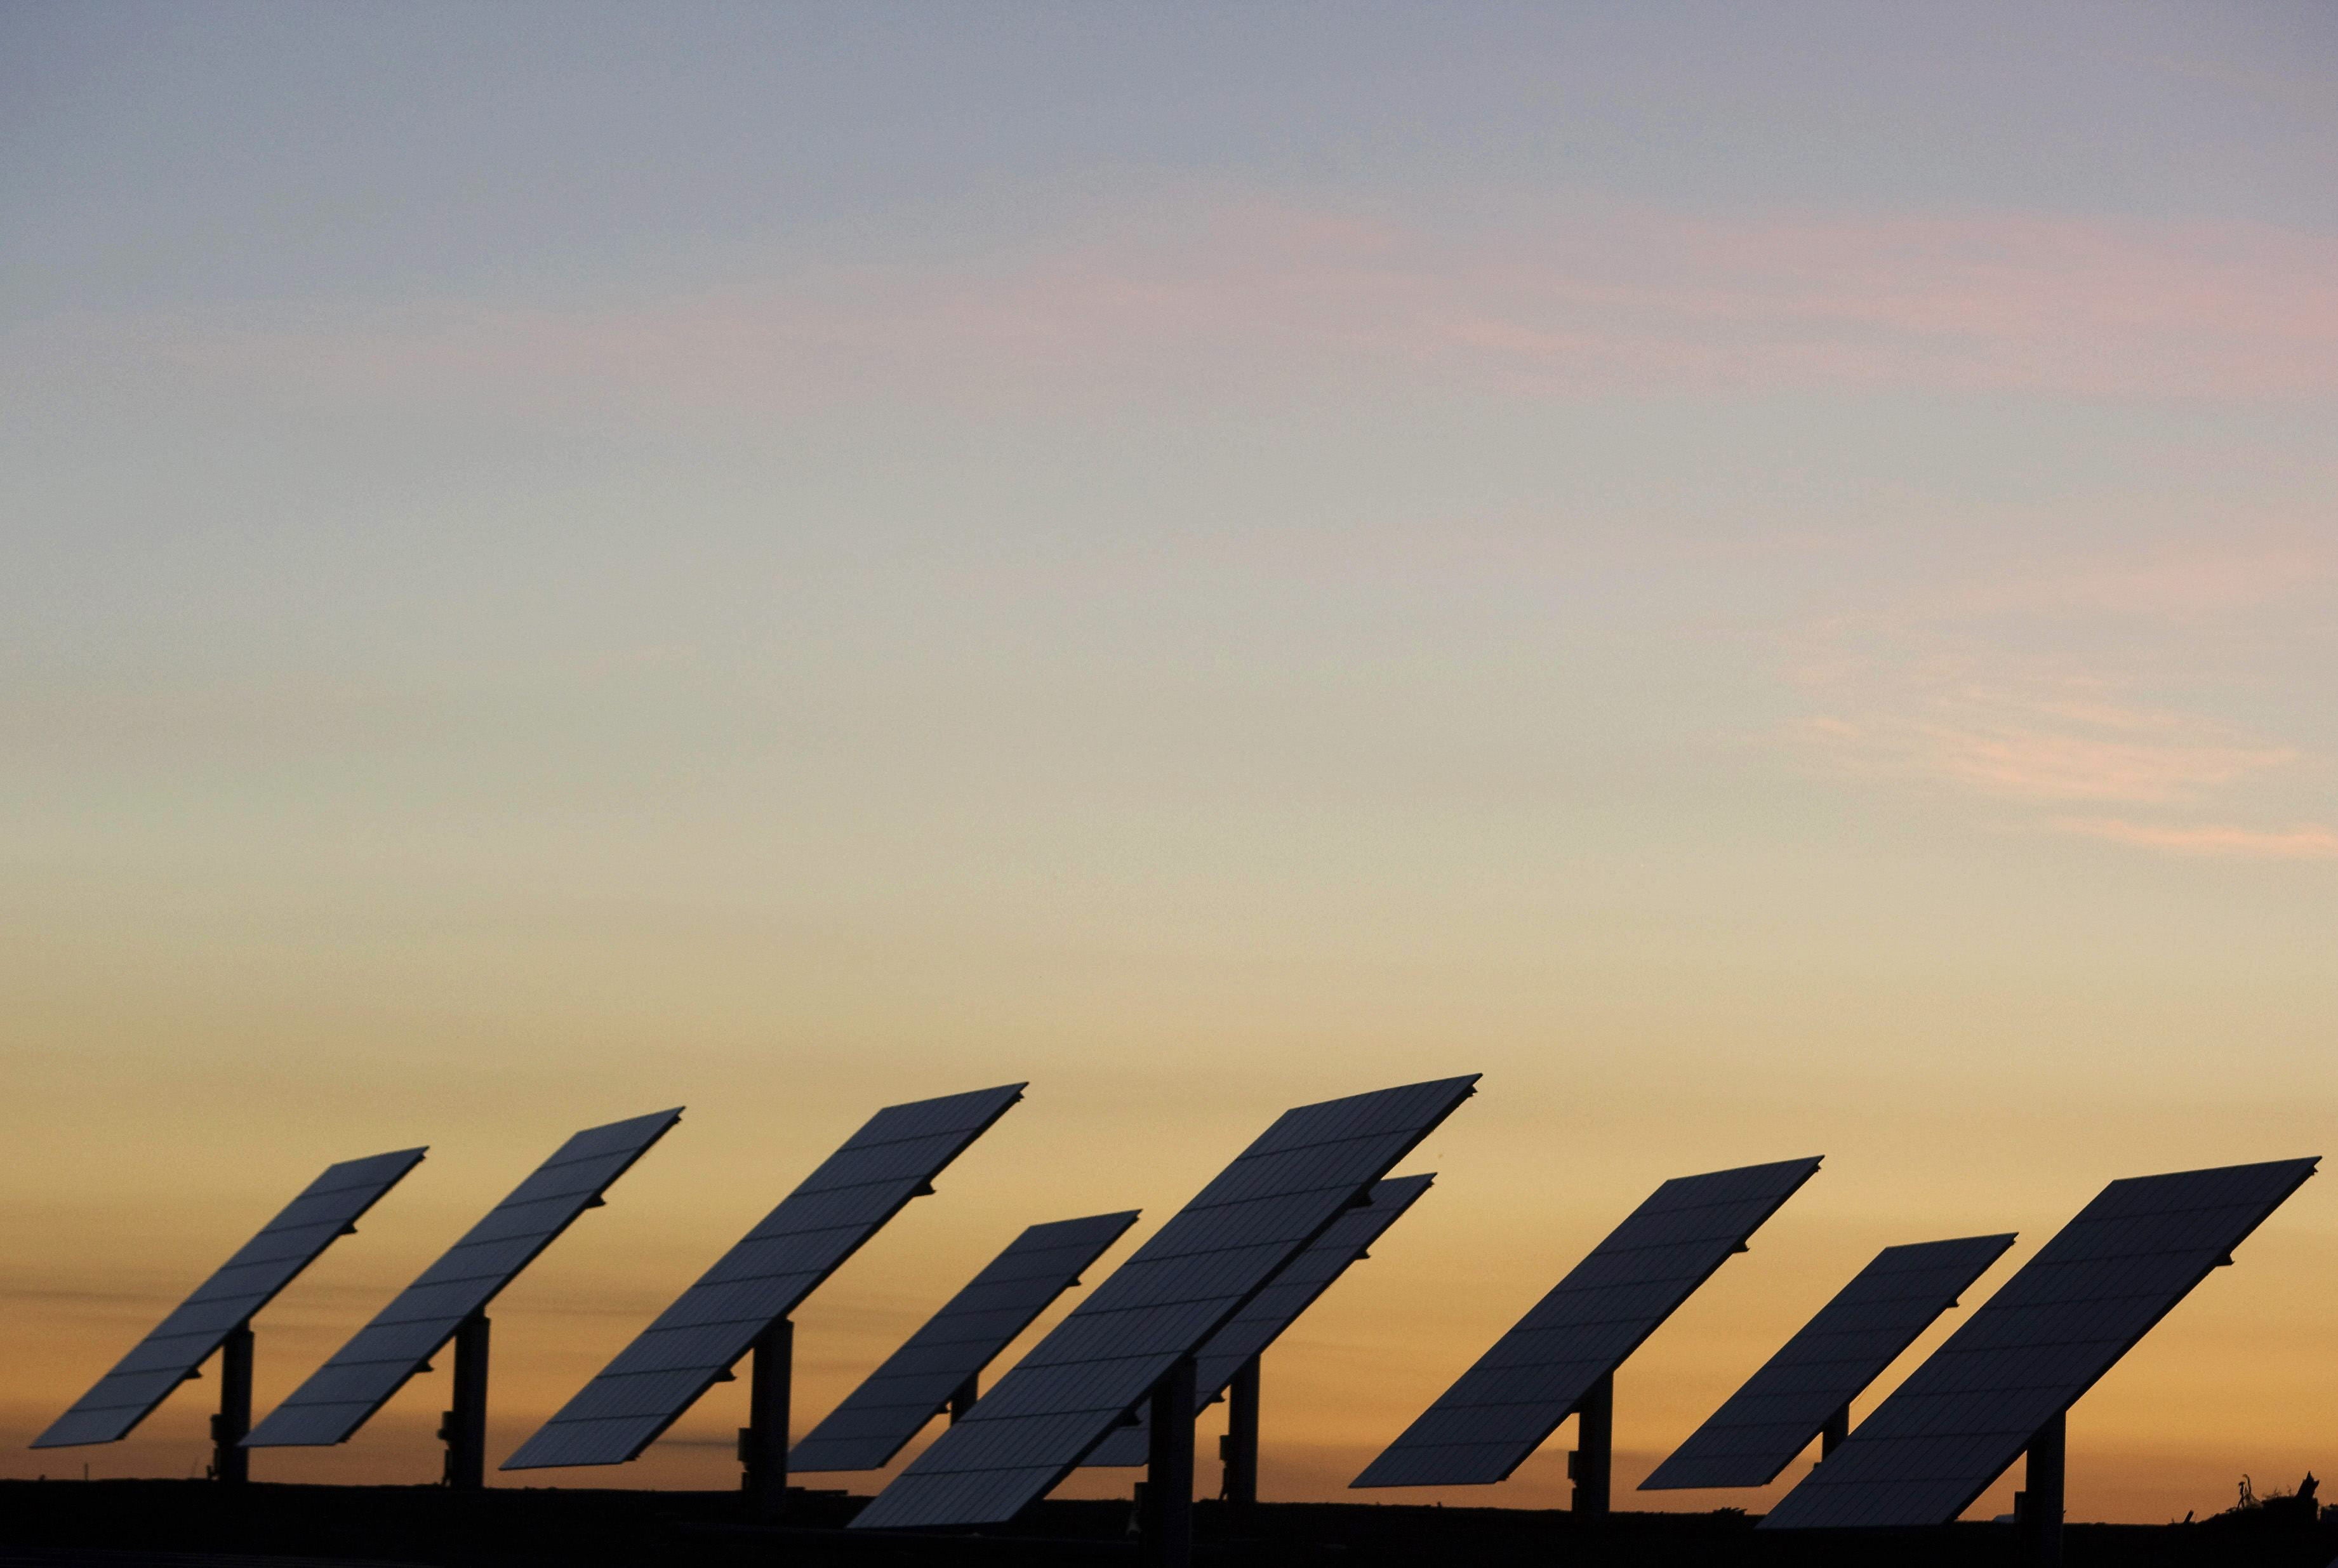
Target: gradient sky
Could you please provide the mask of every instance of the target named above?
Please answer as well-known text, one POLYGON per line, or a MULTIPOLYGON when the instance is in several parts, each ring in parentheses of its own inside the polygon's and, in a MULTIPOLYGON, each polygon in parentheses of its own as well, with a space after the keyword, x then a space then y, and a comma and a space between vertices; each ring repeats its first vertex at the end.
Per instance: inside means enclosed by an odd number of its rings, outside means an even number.
MULTIPOLYGON (((1269 1358, 1266 1491, 1327 1497, 1664 1176, 1818 1152, 1827 1168, 1620 1376, 1618 1486, 1636 1482, 1881 1245, 2018 1228, 1976 1301, 2113 1176, 2338 1150, 2338 14, 2304 5, 955 7, 0 4, 0 1138, 12 1152, 0 1203, 0 1474, 183 1475, 204 1461, 205 1382, 120 1446, 34 1455, 22 1445, 324 1162, 426 1142, 430 1161, 259 1323, 265 1408, 574 1127, 684 1102, 687 1119, 496 1310, 497 1459, 879 1103, 1027 1077, 1029 1098, 801 1315, 798 1425, 813 1420, 1024 1223, 1140 1204, 1156 1224, 1285 1104, 1466 1070, 1483 1090, 1410 1163, 1439 1185, 1269 1358)), ((2313 1181, 2073 1414, 2073 1514, 2158 1521, 2338 1464, 2338 1182, 2313 1181)), ((260 1455, 263 1478, 430 1479, 441 1372, 338 1451, 260 1455)), ((572 1482, 728 1486, 743 1394, 723 1387, 641 1465, 572 1482)), ((1435 1495, 1540 1506, 1564 1500, 1564 1432, 1503 1488, 1435 1495)), ((1665 1494, 1665 1506, 1762 1505, 1771 1494, 1665 1494)))

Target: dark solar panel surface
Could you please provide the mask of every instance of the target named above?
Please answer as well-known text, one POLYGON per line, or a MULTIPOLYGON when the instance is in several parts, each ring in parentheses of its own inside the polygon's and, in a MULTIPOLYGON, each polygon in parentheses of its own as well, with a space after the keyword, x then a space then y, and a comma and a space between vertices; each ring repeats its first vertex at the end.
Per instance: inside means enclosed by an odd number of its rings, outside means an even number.
POLYGON ((256 1426, 243 1443, 248 1447, 331 1445, 346 1440, 443 1346, 467 1317, 484 1307, 675 1122, 682 1113, 678 1108, 577 1132, 256 1426))
POLYGON ((213 1353, 231 1333, 257 1312, 424 1158, 419 1147, 331 1165, 129 1352, 112 1370, 34 1441, 34 1448, 113 1442, 125 1436, 213 1353))
POLYGON ((1472 1075, 1359 1095, 1289 1111, 1094 1291, 960 1421, 947 1430, 852 1521, 852 1528, 914 1527, 1005 1521, 1060 1481, 1184 1357, 1194 1354, 1474 1091, 1472 1075))
POLYGON ((1884 1372, 2016 1240, 2008 1233, 1889 1247, 1862 1269, 1641 1485, 1641 1490, 1764 1486, 1822 1433, 1826 1422, 1884 1372))
POLYGON ((2316 1161, 2311 1158, 2115 1181, 2050 1240, 1768 1514, 1763 1528, 1937 1525, 1954 1519, 2023 1453, 2037 1433, 2081 1396, 2313 1172, 2316 1161))
MULTIPOLYGON (((1244 1363, 1265 1349, 1429 1188, 1434 1175, 1423 1174, 1380 1181, 1370 1191, 1371 1204, 1348 1210, 1317 1241, 1278 1275, 1204 1346, 1196 1361, 1196 1415, 1223 1394, 1244 1363)), ((1150 1426, 1141 1417, 1135 1426, 1118 1427, 1082 1462, 1087 1466, 1135 1466, 1149 1462, 1150 1426)))
POLYGON ((659 1317, 500 1467, 506 1470, 624 1463, 636 1456, 734 1364, 767 1328, 788 1314, 1018 1100, 1025 1085, 1018 1083, 889 1107, 879 1112, 659 1317))
POLYGON ((1352 1486, 1490 1484, 1504 1479, 1550 1435, 1600 1378, 1614 1370, 1819 1168, 1820 1159, 1811 1158, 1674 1179, 1664 1183, 1351 1483, 1352 1486))
POLYGON ((882 1467, 1030 1324, 1135 1221, 1139 1214, 1133 1210, 1031 1226, 988 1264, 843 1401, 796 1444, 789 1457, 790 1471, 821 1472, 872 1470, 882 1467))

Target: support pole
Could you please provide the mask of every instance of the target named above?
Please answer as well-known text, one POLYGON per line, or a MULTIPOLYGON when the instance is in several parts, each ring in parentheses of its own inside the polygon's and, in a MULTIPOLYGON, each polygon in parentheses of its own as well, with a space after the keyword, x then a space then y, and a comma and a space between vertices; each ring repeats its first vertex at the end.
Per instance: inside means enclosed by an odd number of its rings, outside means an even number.
POLYGON ((766 1329, 753 1343, 750 1395, 750 1425, 740 1432, 740 1455, 744 1470, 742 1481, 752 1515, 763 1521, 778 1520, 785 1513, 791 1377, 792 1322, 783 1318, 766 1329))
POLYGON ((451 1489, 475 1491, 484 1488, 486 1436, 489 1362, 490 1320, 482 1313, 474 1313, 457 1328, 454 1338, 452 1406, 444 1415, 438 1435, 446 1446, 443 1483, 451 1489))
POLYGON ((2019 1523, 2025 1540, 2027 1561, 2039 1568, 2058 1568, 2063 1560, 2062 1544, 2066 1477, 2067 1414, 2059 1412, 2031 1438, 2027 1450, 2026 1478, 2019 1523))
POLYGON ((949 1424, 955 1425, 968 1414, 979 1398, 979 1372, 972 1375, 951 1394, 947 1408, 949 1424))
POLYGON ((1255 1355, 1242 1364, 1228 1388, 1228 1429, 1223 1440, 1223 1473, 1221 1495, 1232 1509, 1245 1510, 1257 1502, 1260 1416, 1260 1358, 1255 1355))
POLYGON ((250 1451, 240 1445, 251 1425, 254 1337, 248 1321, 236 1326, 222 1344, 220 1367, 221 1383, 219 1412, 211 1420, 214 1455, 211 1470, 213 1479, 224 1485, 244 1485, 249 1479, 250 1451))
POLYGON ((1848 1437, 1850 1427, 1850 1407, 1847 1404, 1828 1417, 1822 1428, 1821 1437, 1821 1455, 1822 1460, 1834 1452, 1848 1437))
POLYGON ((1141 1547, 1142 1559, 1147 1568, 1190 1568, 1193 1545, 1194 1439, 1196 1370, 1193 1357, 1182 1357, 1154 1390, 1148 1412, 1149 1451, 1141 1547))
POLYGON ((1603 1375, 1577 1406, 1577 1447, 1571 1456, 1570 1474, 1574 1483, 1572 1513, 1584 1516, 1605 1516, 1609 1513, 1612 1467, 1614 1377, 1613 1371, 1603 1375))

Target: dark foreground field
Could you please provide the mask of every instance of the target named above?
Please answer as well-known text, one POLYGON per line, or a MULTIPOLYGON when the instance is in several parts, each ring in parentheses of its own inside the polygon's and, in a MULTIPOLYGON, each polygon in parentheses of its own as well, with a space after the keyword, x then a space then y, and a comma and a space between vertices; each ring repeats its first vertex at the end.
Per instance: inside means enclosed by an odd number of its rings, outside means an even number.
MULTIPOLYGON (((1135 1562, 1125 1503, 1044 1503, 1011 1530, 983 1535, 868 1537, 840 1533, 861 1500, 835 1494, 796 1495, 787 1527, 750 1526, 737 1494, 541 1489, 460 1494, 432 1488, 251 1485, 238 1491, 184 1481, 0 1482, 0 1565, 228 1568, 245 1563, 431 1564, 442 1568, 518 1568, 566 1563, 705 1567, 1135 1562)), ((1723 1564, 1918 1568, 2014 1563, 2019 1551, 2010 1527, 1974 1524, 1894 1535, 1756 1535, 1744 1515, 1629 1514, 1586 1524, 1563 1513, 1350 1504, 1264 1504, 1239 1522, 1209 1503, 1199 1506, 1197 1563, 1230 1564, 1578 1564, 1585 1568, 1723 1564)), ((2118 1564, 2322 1568, 2338 1554, 2338 1529, 2226 1517, 2187 1526, 2072 1525, 2066 1536, 2070 1568, 2118 1564)))

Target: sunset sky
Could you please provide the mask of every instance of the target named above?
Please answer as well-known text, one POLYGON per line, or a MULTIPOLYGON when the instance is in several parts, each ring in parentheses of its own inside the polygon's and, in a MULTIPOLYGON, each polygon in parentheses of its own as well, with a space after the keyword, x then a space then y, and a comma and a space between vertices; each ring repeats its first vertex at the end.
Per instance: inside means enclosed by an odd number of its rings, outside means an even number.
MULTIPOLYGON (((76 5, 0 3, 0 1475, 186 1475, 207 1460, 208 1375, 117 1446, 31 1453, 28 1440, 325 1163, 426 1142, 429 1160, 258 1321, 263 1412, 575 1128, 683 1103, 684 1121, 498 1303, 490 1461, 498 1461, 879 1104, 1027 1078, 1027 1098, 797 1317, 801 1431, 1027 1223, 1142 1205, 1125 1254, 1288 1104, 1467 1071, 1483 1084, 1411 1161, 1439 1184, 1266 1360, 1264 1494, 1329 1498, 1663 1178, 1818 1153, 1825 1168, 1618 1376, 1618 1506, 1762 1507, 1779 1494, 1628 1491, 1882 1245, 2016 1229, 1972 1307, 2111 1178, 2338 1148, 2338 11, 2300 4, 1082 6, 76 5)), ((2072 1413, 2071 1515, 2158 1522, 2338 1463, 2338 1179, 2311 1182, 2072 1413)), ((435 1480, 446 1358, 341 1449, 260 1453, 259 1479, 435 1480)), ((638 1465, 529 1482, 728 1487, 745 1385, 722 1386, 638 1465)), ((1567 1427, 1503 1487, 1370 1496, 1563 1506, 1567 1427)), ((1951 1313, 1857 1407, 1862 1414, 1963 1317, 1951 1313)))

